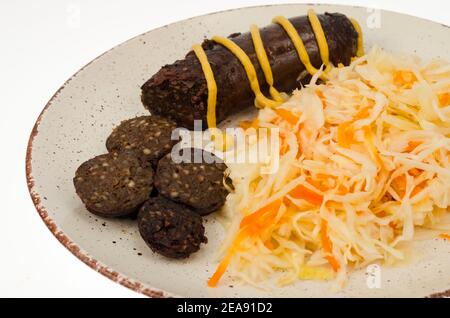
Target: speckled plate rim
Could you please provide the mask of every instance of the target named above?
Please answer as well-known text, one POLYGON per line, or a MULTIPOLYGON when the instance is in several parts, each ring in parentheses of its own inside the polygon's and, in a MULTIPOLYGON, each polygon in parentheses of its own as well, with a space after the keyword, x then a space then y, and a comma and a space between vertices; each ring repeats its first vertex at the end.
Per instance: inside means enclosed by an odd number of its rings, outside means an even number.
MULTIPOLYGON (((41 199, 39 195, 34 189, 34 178, 32 172, 32 159, 33 143, 35 138, 39 132, 39 125, 48 108, 52 105, 54 100, 71 80, 92 63, 99 59, 107 53, 125 44, 134 39, 142 36, 150 32, 167 27, 171 25, 207 16, 218 15, 225 12, 264 7, 274 7, 286 5, 297 5, 301 4, 285 3, 287 4, 279 4, 250 6, 230 9, 204 14, 175 22, 144 32, 121 43, 104 52, 82 67, 67 80, 53 95, 40 113, 31 131, 27 146, 25 164, 27 186, 33 203, 39 215, 50 231, 60 243, 81 261, 96 271, 115 282, 132 290, 152 298, 161 298, 182 297, 182 296, 149 286, 129 278, 122 274, 110 268, 106 265, 90 256, 74 242, 62 231, 58 227, 52 218, 50 218, 46 209, 41 203, 41 199)), ((385 12, 390 12, 403 15, 422 20, 448 28, 450 28, 448 25, 430 20, 398 12, 387 10, 381 10, 385 12)), ((321 6, 350 7, 360 9, 365 9, 368 7, 358 6, 349 6, 323 3, 319 4, 311 3, 302 3, 302 5, 321 6)), ((427 298, 437 298, 450 297, 450 288, 448 290, 423 296, 427 298)))

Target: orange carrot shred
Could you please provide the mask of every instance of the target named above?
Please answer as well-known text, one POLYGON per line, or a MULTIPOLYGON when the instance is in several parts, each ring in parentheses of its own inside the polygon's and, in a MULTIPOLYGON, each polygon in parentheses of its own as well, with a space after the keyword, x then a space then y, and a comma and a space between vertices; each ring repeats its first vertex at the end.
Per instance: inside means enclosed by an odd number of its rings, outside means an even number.
POLYGON ((278 211, 284 199, 277 199, 249 215, 243 218, 240 224, 240 229, 239 233, 232 243, 223 260, 221 261, 216 270, 207 283, 209 287, 215 287, 225 272, 234 254, 242 240, 249 235, 253 235, 258 233, 262 229, 273 223, 273 219, 278 211), (257 221, 264 221, 260 223, 257 221), (266 220, 263 219, 267 216, 266 220))
POLYGON ((403 197, 406 191, 406 180, 405 175, 401 175, 392 180, 392 186, 397 193, 400 197, 403 197))
POLYGON ((343 185, 339 185, 338 188, 337 194, 342 195, 347 194, 349 191, 347 187, 343 185))
POLYGON ((302 185, 298 185, 292 190, 289 193, 290 196, 296 199, 303 199, 313 204, 317 205, 321 205, 323 200, 323 196, 313 191, 302 185))
POLYGON ((246 129, 250 128, 251 124, 251 121, 247 120, 242 120, 244 121, 240 121, 239 124, 240 128, 245 129, 243 130, 248 130, 246 129))
POLYGON ((370 126, 364 126, 363 128, 364 136, 366 140, 369 150, 371 156, 375 161, 379 167, 383 167, 383 163, 382 158, 381 158, 379 153, 374 144, 373 137, 373 133, 370 126))
MULTIPOLYGON (((406 192, 406 179, 405 175, 401 175, 399 176, 393 180, 392 185, 395 190, 400 197, 404 196, 406 192)), ((425 188, 427 184, 425 180, 415 186, 411 193, 410 197, 413 197, 425 188)))
POLYGON ((230 262, 233 255, 234 254, 229 252, 221 262, 214 273, 208 281, 207 283, 209 287, 216 287, 218 282, 225 272, 230 262))
POLYGON ((321 224, 321 228, 320 232, 322 244, 323 249, 326 255, 326 257, 329 263, 335 272, 339 271, 340 267, 340 264, 332 254, 332 243, 328 236, 327 232, 328 227, 328 223, 327 221, 322 219, 321 224))
POLYGON ((342 147, 347 148, 349 147, 353 140, 353 130, 351 126, 351 123, 347 122, 343 122, 345 123, 341 123, 338 127, 337 134, 337 139, 338 145, 342 147))
POLYGON ((316 90, 316 93, 321 100, 324 108, 327 107, 326 97, 325 96, 321 90, 316 90))
POLYGON ((283 155, 287 153, 289 149, 289 146, 287 144, 283 144, 280 148, 280 155, 283 155))
POLYGON ((277 115, 281 117, 282 119, 286 121, 292 125, 296 125, 299 119, 299 116, 296 115, 290 111, 286 109, 282 108, 277 108, 276 111, 277 115))
POLYGON ((412 191, 411 193, 411 197, 413 197, 420 192, 426 187, 427 183, 425 180, 423 181, 417 185, 415 187, 412 191))
POLYGON ((264 243, 265 247, 269 249, 274 249, 275 247, 274 243, 269 239, 270 240, 266 240, 264 243))
POLYGON ((394 231, 397 230, 397 224, 394 222, 392 221, 388 223, 389 227, 391 227, 394 231))
POLYGON ((329 187, 323 184, 321 181, 310 178, 312 177, 308 177, 307 176, 306 181, 317 189, 323 192, 329 190, 329 187))
POLYGON ((279 208, 282 202, 282 199, 278 199, 276 200, 275 200, 263 207, 253 213, 246 216, 242 219, 240 224, 240 228, 242 228, 253 223, 266 213, 276 210, 277 213, 279 208))
POLYGON ((381 211, 377 213, 376 212, 376 216, 382 218, 382 217, 386 217, 387 215, 386 211, 383 210, 381 211))
POLYGON ((369 117, 370 113, 370 109, 373 107, 365 107, 358 111, 353 118, 355 120, 363 119, 369 117))
POLYGON ((407 152, 411 152, 418 146, 423 142, 417 141, 409 141, 408 144, 407 148, 404 150, 407 152))
POLYGON ((398 87, 405 88, 411 88, 413 84, 417 81, 417 79, 413 72, 405 70, 399 70, 394 73, 393 80, 394 84, 398 87))
POLYGON ((439 105, 440 107, 444 107, 450 105, 450 93, 446 92, 438 95, 439 105))
POLYGON ((259 122, 258 118, 253 119, 255 120, 244 120, 239 122, 239 126, 243 129, 246 130, 250 128, 255 128, 256 130, 259 126, 259 122))
POLYGON ((207 285, 210 287, 216 287, 218 282, 225 272, 231 261, 232 257, 235 252, 235 251, 241 242, 245 237, 246 234, 245 231, 241 231, 238 235, 234 240, 231 246, 223 260, 221 261, 216 270, 209 280, 208 279, 207 285))
POLYGON ((409 170, 408 169, 408 173, 412 176, 416 177, 420 175, 421 174, 423 170, 417 168, 413 168, 409 170))
POLYGON ((439 235, 439 237, 444 239, 450 241, 450 235, 445 233, 443 233, 439 235))
POLYGON ((280 142, 281 146, 279 150, 280 154, 280 155, 284 155, 289 150, 289 146, 286 142, 285 139, 286 139, 284 135, 282 134, 280 134, 280 142))

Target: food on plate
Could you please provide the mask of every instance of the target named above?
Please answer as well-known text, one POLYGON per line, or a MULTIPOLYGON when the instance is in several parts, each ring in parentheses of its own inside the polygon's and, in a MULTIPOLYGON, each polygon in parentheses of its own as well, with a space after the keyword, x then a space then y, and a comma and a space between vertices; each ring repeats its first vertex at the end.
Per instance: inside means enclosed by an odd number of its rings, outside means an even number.
POLYGON ((155 176, 155 186, 159 193, 169 199, 189 206, 201 215, 206 215, 222 207, 228 194, 228 191, 224 184, 226 166, 222 161, 214 155, 201 149, 191 148, 186 148, 178 155, 185 157, 182 162, 177 162, 170 153, 165 156, 159 161, 155 176), (199 162, 195 161, 196 157, 199 162), (188 153, 184 156, 184 152, 188 153))
POLYGON ((141 166, 140 161, 131 153, 125 152, 123 153, 112 153, 100 155, 83 163, 76 171, 73 181, 77 194, 90 212, 103 217, 117 217, 130 214, 138 209, 148 199, 153 188, 153 179, 154 173, 151 167, 145 168, 141 166))
POLYGON ((163 67, 142 86, 142 102, 152 113, 173 119, 181 126, 193 129, 194 119, 201 120, 211 128, 231 114, 235 113, 255 103, 258 107, 278 105, 286 96, 278 92, 290 93, 301 85, 308 82, 310 77, 324 64, 327 73, 331 64, 336 66, 340 64, 348 65, 352 57, 362 52, 362 36, 357 22, 340 13, 328 13, 317 15, 311 9, 307 15, 293 18, 276 17, 273 24, 260 30, 252 25, 251 32, 242 34, 232 34, 228 39, 216 36, 200 45, 194 45, 194 50, 188 53, 184 59, 163 67))
POLYGON ((450 65, 442 59, 424 63, 415 57, 393 55, 375 47, 368 54, 364 53, 361 28, 355 20, 338 13, 316 14, 310 9, 306 16, 287 19, 279 15, 273 19, 273 24, 260 30, 252 24, 249 33, 232 35, 227 38, 215 36, 201 45, 195 44, 185 58, 162 68, 142 86, 142 102, 155 116, 142 116, 122 122, 107 139, 107 149, 114 153, 94 158, 80 167, 74 180, 77 192, 91 212, 107 216, 115 216, 137 208, 145 201, 138 215, 139 233, 152 250, 169 258, 186 258, 207 241, 201 217, 219 209, 228 233, 221 252, 222 259, 208 282, 209 287, 217 286, 226 272, 235 281, 261 286, 274 279, 282 286, 302 279, 325 280, 333 279, 342 287, 350 271, 375 262, 394 263, 405 258, 405 249, 415 238, 416 228, 431 228, 442 223, 450 207, 450 65), (215 126, 227 117, 252 104, 259 108, 257 117, 240 123, 243 144, 225 139, 215 154, 198 148, 185 148, 179 153, 170 151, 174 144, 170 137, 177 125, 193 129, 196 118, 209 128, 216 147, 222 132, 215 126), (271 148, 263 160, 252 162, 245 159, 257 157, 263 144, 271 148), (153 174, 150 165, 156 168, 154 179, 156 193, 151 197, 153 174), (246 158, 239 163, 235 158, 246 158))
POLYGON ((206 150, 191 148, 184 148, 181 161, 174 158, 171 150, 175 143, 171 136, 177 125, 193 129, 195 118, 207 124, 216 146, 225 150, 231 145, 228 138, 221 139, 221 131, 216 128, 216 124, 224 120, 227 116, 253 104, 260 108, 273 109, 283 104, 289 97, 289 93, 315 78, 325 81, 333 66, 349 64, 352 59, 363 54, 362 34, 357 21, 338 13, 315 14, 314 10, 309 10, 307 15, 290 19, 278 16, 273 19, 273 24, 260 30, 253 24, 249 33, 232 35, 228 38, 216 36, 200 45, 195 43, 185 59, 165 66, 142 86, 141 98, 145 107, 151 111, 152 116, 142 116, 123 121, 107 139, 106 146, 110 154, 98 156, 82 165, 77 171, 74 181, 77 192, 89 211, 104 216, 121 216, 135 211, 147 200, 141 209, 138 218, 140 233, 149 246, 155 251, 168 257, 183 258, 198 250, 202 242, 206 243, 201 217, 219 209, 223 206, 230 191, 234 190, 232 180, 226 176, 227 167, 219 158, 206 150), (153 172, 151 167, 156 169, 153 190, 153 172))
MULTIPOLYGON (((405 250, 414 239, 417 228, 440 228, 449 215, 450 197, 450 64, 440 59, 425 63, 413 56, 391 54, 374 47, 368 54, 354 60, 348 67, 340 66, 328 70, 326 82, 319 83, 320 72, 314 75, 311 82, 277 107, 260 109, 256 118, 249 124, 244 132, 245 136, 256 136, 259 142, 268 135, 257 133, 262 129, 279 129, 271 160, 278 158, 280 167, 272 174, 261 174, 261 167, 268 163, 237 163, 224 160, 228 167, 235 191, 228 196, 224 212, 228 220, 228 236, 225 241, 222 260, 208 282, 209 286, 216 286, 226 271, 234 280, 260 286, 273 278, 281 285, 290 284, 300 279, 327 279, 334 277, 338 286, 343 285, 349 272, 375 262, 391 264, 405 258, 405 250)), ((229 152, 256 152, 256 142, 241 148, 236 147, 229 152)))
POLYGON ((113 131, 106 141, 106 146, 109 152, 119 152, 126 151, 133 152, 140 160, 144 166, 151 166, 155 167, 158 160, 170 151, 176 140, 172 140, 171 135, 176 126, 175 122, 169 119, 157 116, 140 116, 121 122, 113 131))
POLYGON ((142 237, 147 244, 153 251, 170 258, 175 258, 180 259, 189 257, 189 255, 199 250, 201 243, 206 243, 205 230, 202 222, 202 218, 188 207, 171 201, 163 197, 160 196, 150 199, 143 205, 138 214, 138 223, 139 231, 142 237))

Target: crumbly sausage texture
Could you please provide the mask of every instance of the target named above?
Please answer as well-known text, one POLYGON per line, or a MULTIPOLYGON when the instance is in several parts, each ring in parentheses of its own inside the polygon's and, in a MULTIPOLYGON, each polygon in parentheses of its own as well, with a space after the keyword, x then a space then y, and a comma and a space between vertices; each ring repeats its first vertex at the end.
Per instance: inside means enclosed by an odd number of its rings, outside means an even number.
POLYGON ((141 236, 147 244, 153 251, 170 258, 178 258, 176 259, 187 258, 191 254, 199 250, 201 243, 206 243, 207 239, 204 234, 205 230, 200 216, 187 207, 168 200, 160 196, 148 200, 142 207, 138 215, 138 225, 141 236))
POLYGON ((228 192, 223 184, 226 165, 212 154, 199 149, 188 148, 182 151, 190 151, 191 155, 191 163, 187 162, 176 163, 173 161, 170 153, 165 156, 159 161, 155 177, 155 186, 160 194, 171 200, 190 206, 201 215, 205 215, 217 210, 224 204, 228 192), (202 156, 206 155, 215 162, 211 163, 202 162, 198 163, 192 162, 196 152, 200 152, 202 156))
POLYGON ((169 119, 156 116, 142 116, 123 121, 120 125, 116 127, 106 141, 106 146, 109 152, 115 152, 130 151, 134 153, 144 166, 152 165, 154 168, 159 159, 170 151, 176 140, 171 140, 171 135, 176 126, 175 122, 169 119))
POLYGON ((133 154, 125 152, 126 153, 111 153, 98 156, 83 163, 77 170, 73 180, 76 192, 90 212, 105 217, 115 217, 127 215, 135 211, 148 199, 153 188, 153 179, 154 173, 151 167, 144 168, 133 154))

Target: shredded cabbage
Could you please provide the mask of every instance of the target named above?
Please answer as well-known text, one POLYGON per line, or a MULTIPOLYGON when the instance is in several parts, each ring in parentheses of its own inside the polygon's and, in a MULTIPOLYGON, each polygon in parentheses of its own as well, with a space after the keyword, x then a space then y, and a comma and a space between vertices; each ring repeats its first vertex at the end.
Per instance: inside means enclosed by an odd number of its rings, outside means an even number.
MULTIPOLYGON (((316 84, 317 75, 304 89, 294 91, 288 100, 276 109, 262 108, 253 123, 259 127, 280 128, 279 170, 271 174, 260 174, 260 168, 268 163, 243 163, 227 162, 235 191, 229 195, 223 214, 231 223, 222 252, 224 259, 219 267, 235 280, 258 286, 277 275, 279 285, 289 284, 301 279, 334 279, 342 287, 349 271, 376 261, 395 262, 405 257, 400 243, 414 240, 415 228, 439 225, 443 216, 448 219, 450 200, 450 64, 442 60, 435 60, 425 65, 415 57, 394 55, 374 47, 368 54, 355 60, 347 67, 333 68, 328 75, 328 82, 316 84)), ((254 152, 262 137, 248 128, 245 133, 254 137, 249 147, 231 150, 238 154, 254 152)))

